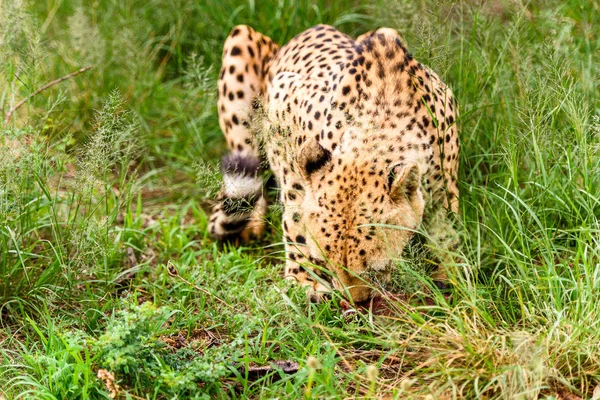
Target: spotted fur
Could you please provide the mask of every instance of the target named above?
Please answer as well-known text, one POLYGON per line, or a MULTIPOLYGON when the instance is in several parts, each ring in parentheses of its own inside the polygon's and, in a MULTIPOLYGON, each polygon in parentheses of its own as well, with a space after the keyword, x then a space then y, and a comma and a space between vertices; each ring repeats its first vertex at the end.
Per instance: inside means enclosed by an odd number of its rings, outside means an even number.
POLYGON ((456 104, 451 92, 435 73, 412 58, 396 31, 386 28, 353 39, 329 26, 319 25, 300 34, 280 48, 270 39, 247 26, 236 26, 225 43, 219 86, 219 120, 231 153, 224 160, 225 185, 219 203, 215 206, 210 222, 211 233, 220 239, 234 234, 245 238, 262 233, 266 203, 257 164, 263 146, 270 167, 278 181, 283 205, 283 231, 287 257, 285 276, 310 287, 315 295, 329 290, 329 282, 357 302, 370 297, 373 279, 384 282, 389 279, 393 259, 399 256, 415 230, 423 227, 435 246, 447 246, 455 236, 450 224, 445 223, 448 211, 457 212, 459 195, 457 185, 459 143, 456 126, 456 104), (226 208, 228 204, 244 198, 252 206, 243 210, 226 208), (311 264, 332 272, 333 278, 329 281, 311 264))

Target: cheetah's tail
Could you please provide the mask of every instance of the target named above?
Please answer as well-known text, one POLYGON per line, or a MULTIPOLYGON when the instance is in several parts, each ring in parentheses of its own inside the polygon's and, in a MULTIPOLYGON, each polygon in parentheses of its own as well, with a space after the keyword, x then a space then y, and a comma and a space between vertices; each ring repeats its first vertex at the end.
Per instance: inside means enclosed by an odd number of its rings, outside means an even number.
POLYGON ((238 235, 246 228, 251 219, 256 203, 263 201, 262 192, 263 184, 260 172, 260 160, 253 156, 230 153, 223 157, 221 167, 224 183, 218 202, 213 208, 209 223, 210 235, 222 240, 238 235))

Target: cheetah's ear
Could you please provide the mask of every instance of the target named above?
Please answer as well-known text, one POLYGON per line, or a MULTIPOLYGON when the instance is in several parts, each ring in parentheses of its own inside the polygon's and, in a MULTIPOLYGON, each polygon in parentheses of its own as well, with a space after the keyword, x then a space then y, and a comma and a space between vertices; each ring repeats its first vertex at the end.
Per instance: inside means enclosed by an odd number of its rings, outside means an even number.
POLYGON ((312 138, 308 140, 300 147, 297 160, 300 171, 302 175, 307 181, 310 180, 311 175, 320 170, 331 161, 331 152, 323 147, 316 139, 312 138))
POLYGON ((411 163, 407 164, 403 163, 399 163, 392 166, 388 176, 388 188, 390 188, 390 195, 393 201, 399 202, 399 201, 407 199, 411 202, 419 192, 421 184, 421 176, 419 168, 416 163, 411 163))

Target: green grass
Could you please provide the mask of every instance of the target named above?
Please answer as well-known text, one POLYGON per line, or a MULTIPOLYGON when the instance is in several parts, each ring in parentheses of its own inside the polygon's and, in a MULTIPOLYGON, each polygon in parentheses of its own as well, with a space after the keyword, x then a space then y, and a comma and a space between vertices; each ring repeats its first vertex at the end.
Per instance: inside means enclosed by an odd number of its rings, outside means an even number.
MULTIPOLYGON (((94 68, 35 96, 0 127, 0 398, 84 399, 108 398, 112 387, 122 399, 207 398, 329 398, 358 397, 500 399, 591 398, 600 383, 600 38, 600 4, 596 1, 443 1, 274 1, 193 0, 109 1, 46 0, 26 3, 9 0, 0 2, 0 108, 2 114, 45 83, 90 64, 94 68), (392 302, 385 317, 366 312, 345 320, 337 297, 322 304, 310 304, 302 290, 281 280, 282 253, 277 205, 272 206, 268 236, 244 248, 217 244, 207 234, 207 207, 219 184, 216 162, 225 149, 217 121, 215 85, 223 41, 231 28, 245 22, 282 44, 312 24, 329 23, 352 35, 383 25, 399 29, 417 59, 433 67, 454 90, 461 108, 460 209, 462 241, 458 261, 450 270, 454 289, 451 301, 434 291, 433 301, 392 302), (297 362, 298 372, 287 375, 277 369, 257 379, 243 370, 281 360, 297 362)), ((419 260, 408 260, 398 273, 399 287, 422 287, 419 260)))

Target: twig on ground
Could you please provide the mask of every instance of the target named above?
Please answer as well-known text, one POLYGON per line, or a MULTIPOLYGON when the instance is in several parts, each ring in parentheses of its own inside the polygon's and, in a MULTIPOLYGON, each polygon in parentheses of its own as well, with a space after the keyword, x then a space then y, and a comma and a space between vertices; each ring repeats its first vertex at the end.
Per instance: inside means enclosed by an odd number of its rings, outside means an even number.
POLYGON ((285 374, 292 374, 297 372, 300 368, 298 363, 292 361, 286 360, 271 361, 268 365, 261 366, 253 365, 246 365, 239 362, 237 368, 241 375, 244 376, 247 374, 249 380, 255 380, 265 376, 271 372, 275 371, 280 370, 285 374))
POLYGON ((82 73, 92 68, 92 66, 87 66, 80 69, 62 77, 52 81, 46 84, 39 88, 29 95, 21 100, 10 109, 6 115, 4 122, 7 123, 9 122, 12 115, 15 111, 32 98, 43 91, 53 86, 82 73))

